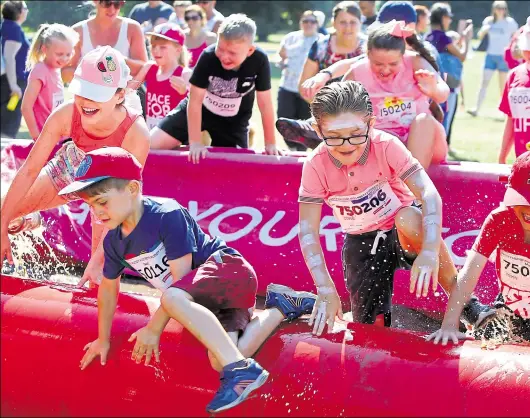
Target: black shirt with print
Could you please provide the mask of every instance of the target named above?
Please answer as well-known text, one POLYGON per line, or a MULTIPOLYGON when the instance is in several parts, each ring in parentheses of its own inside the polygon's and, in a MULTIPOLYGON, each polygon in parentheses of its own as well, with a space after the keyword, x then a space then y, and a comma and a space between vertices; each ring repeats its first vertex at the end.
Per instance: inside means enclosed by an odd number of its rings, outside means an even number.
POLYGON ((205 49, 202 53, 193 71, 190 82, 193 86, 208 90, 203 107, 203 115, 214 118, 230 119, 239 124, 246 124, 251 116, 256 91, 266 91, 271 89, 271 77, 269 60, 266 53, 259 47, 235 70, 227 70, 223 68, 221 63, 215 54, 215 44, 205 49), (234 102, 240 101, 238 112, 232 115, 236 108, 234 102))

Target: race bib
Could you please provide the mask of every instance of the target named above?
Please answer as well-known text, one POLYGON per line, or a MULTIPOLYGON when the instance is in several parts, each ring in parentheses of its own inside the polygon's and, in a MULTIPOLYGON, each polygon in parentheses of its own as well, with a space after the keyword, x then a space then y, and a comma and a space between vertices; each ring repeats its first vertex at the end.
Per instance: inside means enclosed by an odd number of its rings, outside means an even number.
POLYGON ((332 207, 335 216, 339 221, 344 232, 349 233, 357 233, 364 230, 368 227, 382 223, 391 217, 401 208, 402 204, 395 194, 388 182, 383 182, 374 185, 360 194, 347 196, 333 196, 328 199, 328 204, 332 207))
POLYGON ((416 105, 415 100, 396 97, 385 97, 381 104, 377 115, 381 122, 385 122, 386 123, 391 122, 406 126, 410 125, 416 116, 416 105))
POLYGON ((62 91, 60 92, 54 93, 52 97, 53 109, 54 109, 60 105, 64 102, 64 95, 62 91))
POLYGON ((508 95, 509 99, 510 109, 512 114, 512 118, 517 119, 530 119, 530 88, 526 87, 516 87, 514 88, 510 88, 508 95))
POLYGON ((507 306, 515 313, 526 319, 530 318, 530 259, 523 256, 511 254, 505 251, 501 250, 500 255, 501 266, 500 267, 501 291, 507 306))
POLYGON ((230 98, 225 98, 217 96, 207 91, 203 104, 209 111, 219 116, 227 117, 231 117, 237 115, 242 101, 242 97, 230 98))
POLYGON ((154 250, 126 260, 126 262, 144 278, 150 282, 155 287, 161 290, 164 290, 170 287, 173 282, 170 269, 168 262, 164 245, 161 242, 154 250))

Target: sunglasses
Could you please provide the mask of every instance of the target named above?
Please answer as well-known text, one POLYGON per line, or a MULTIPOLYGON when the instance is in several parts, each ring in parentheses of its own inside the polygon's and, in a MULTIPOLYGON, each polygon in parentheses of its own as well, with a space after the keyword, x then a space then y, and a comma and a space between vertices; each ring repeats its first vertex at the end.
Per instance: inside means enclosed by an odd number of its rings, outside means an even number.
POLYGON ((211 2, 209 1, 204 0, 200 1, 197 1, 197 4, 207 4, 211 2))
POLYGON ((100 0, 99 3, 105 8, 109 8, 113 6, 114 8, 119 9, 125 4, 125 1, 124 0, 118 1, 100 0))
POLYGON ((201 16, 197 15, 185 15, 184 19, 186 20, 184 21, 197 21, 201 20, 201 16))
POLYGON ((302 23, 304 23, 317 24, 318 23, 317 20, 311 19, 302 19, 302 23))

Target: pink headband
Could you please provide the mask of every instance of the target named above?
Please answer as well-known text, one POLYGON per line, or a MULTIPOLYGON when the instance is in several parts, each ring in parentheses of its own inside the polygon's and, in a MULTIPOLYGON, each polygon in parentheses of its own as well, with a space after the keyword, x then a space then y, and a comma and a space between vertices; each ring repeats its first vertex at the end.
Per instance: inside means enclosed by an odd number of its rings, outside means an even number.
POLYGON ((390 22, 394 25, 390 33, 392 35, 396 37, 400 37, 404 39, 414 35, 415 31, 413 25, 414 24, 410 24, 406 25, 404 21, 398 21, 394 20, 390 22))

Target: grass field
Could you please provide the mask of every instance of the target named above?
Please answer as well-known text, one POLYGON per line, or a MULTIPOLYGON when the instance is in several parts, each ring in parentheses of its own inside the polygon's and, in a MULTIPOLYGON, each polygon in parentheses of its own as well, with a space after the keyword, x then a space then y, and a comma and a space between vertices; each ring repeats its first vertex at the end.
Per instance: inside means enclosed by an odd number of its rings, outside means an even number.
MULTIPOLYGON (((488 90, 485 102, 478 117, 474 118, 467 114, 460 103, 455 118, 450 146, 457 152, 450 156, 454 159, 486 162, 497 162, 497 157, 501 142, 505 118, 497 109, 500 98, 500 91, 497 77, 494 77, 488 90)), ((474 107, 478 90, 480 86, 482 69, 484 60, 484 53, 474 51, 464 64, 464 83, 465 103, 467 108, 474 107)), ((263 148, 263 141, 261 117, 256 103, 251 121, 256 131, 254 142, 254 148, 258 149, 263 148)), ((277 57, 273 52, 278 50, 280 40, 283 35, 272 35, 267 43, 259 43, 260 46, 268 52, 272 62, 276 61, 277 57)), ((280 76, 280 70, 272 65, 272 90, 275 109, 277 104, 277 95, 280 76)), ((24 121, 18 137, 29 138, 24 121)), ((278 144, 284 145, 283 138, 277 133, 278 144)), ((512 162, 514 158, 513 151, 508 162, 512 162)))

